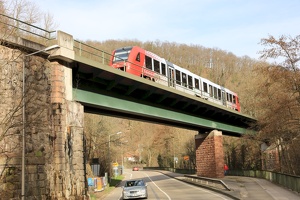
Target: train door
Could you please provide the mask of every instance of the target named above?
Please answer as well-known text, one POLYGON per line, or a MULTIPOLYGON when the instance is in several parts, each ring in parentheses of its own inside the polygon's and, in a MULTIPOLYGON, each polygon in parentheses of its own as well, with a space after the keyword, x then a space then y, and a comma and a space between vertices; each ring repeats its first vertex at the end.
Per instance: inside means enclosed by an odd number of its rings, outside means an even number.
POLYGON ((175 71, 174 67, 172 63, 166 60, 165 59, 167 66, 167 71, 168 75, 167 73, 168 81, 168 86, 171 87, 175 87, 175 71))
POLYGON ((168 65, 168 85, 171 87, 175 87, 175 69, 172 67, 168 65))
POLYGON ((221 100, 223 105, 226 106, 227 106, 226 95, 225 88, 223 87, 221 87, 221 97, 222 99, 221 100))

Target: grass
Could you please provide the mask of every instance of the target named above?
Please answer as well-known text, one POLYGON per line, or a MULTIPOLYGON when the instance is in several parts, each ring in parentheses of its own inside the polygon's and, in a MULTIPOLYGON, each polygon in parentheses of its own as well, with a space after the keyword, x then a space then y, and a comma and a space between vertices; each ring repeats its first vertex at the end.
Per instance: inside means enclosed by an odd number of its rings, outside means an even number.
POLYGON ((119 175, 115 177, 112 177, 111 180, 110 187, 115 187, 119 185, 117 184, 121 184, 120 183, 124 178, 124 176, 123 175, 119 175))

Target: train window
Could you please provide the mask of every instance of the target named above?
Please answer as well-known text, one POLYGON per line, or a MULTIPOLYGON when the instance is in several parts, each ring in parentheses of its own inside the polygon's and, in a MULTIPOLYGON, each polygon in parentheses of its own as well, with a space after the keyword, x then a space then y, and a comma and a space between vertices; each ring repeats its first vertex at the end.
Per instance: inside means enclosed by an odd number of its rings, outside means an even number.
POLYGON ((140 62, 140 52, 139 52, 136 57, 136 61, 140 62))
POLYGON ((218 95, 217 88, 215 87, 213 87, 214 91, 214 95, 213 95, 215 99, 218 99, 218 95))
POLYGON ((126 61, 127 61, 130 51, 131 50, 126 51, 122 50, 117 50, 119 51, 116 51, 114 55, 114 59, 113 62, 126 61))
POLYGON ((154 64, 154 71, 160 73, 160 70, 159 61, 158 61, 154 59, 153 58, 154 64))
POLYGON ((146 57, 146 68, 153 70, 152 69, 152 58, 147 56, 146 57))
POLYGON ((236 96, 233 95, 233 103, 236 104, 236 96))
POLYGON ((229 102, 232 102, 232 96, 233 95, 229 94, 229 102))
POLYGON ((213 88, 210 84, 209 86, 209 91, 210 97, 213 97, 213 88))
POLYGON ((186 87, 187 86, 186 82, 187 84, 187 78, 185 73, 182 73, 182 86, 186 87))
POLYGON ((166 65, 163 63, 161 63, 161 73, 164 75, 166 75, 166 65))
POLYGON ((206 92, 207 94, 208 90, 207 83, 205 82, 203 82, 203 88, 204 92, 206 92))
POLYGON ((180 86, 181 80, 181 75, 180 77, 181 72, 177 70, 176 71, 176 84, 179 84, 180 86))
POLYGON ((188 75, 188 85, 189 89, 193 89, 193 80, 192 82, 193 79, 191 78, 193 77, 188 75))
POLYGON ((221 89, 218 89, 218 99, 221 100, 221 89))
POLYGON ((197 89, 201 89, 199 87, 199 79, 194 78, 196 79, 194 79, 195 85, 196 90, 197 89))

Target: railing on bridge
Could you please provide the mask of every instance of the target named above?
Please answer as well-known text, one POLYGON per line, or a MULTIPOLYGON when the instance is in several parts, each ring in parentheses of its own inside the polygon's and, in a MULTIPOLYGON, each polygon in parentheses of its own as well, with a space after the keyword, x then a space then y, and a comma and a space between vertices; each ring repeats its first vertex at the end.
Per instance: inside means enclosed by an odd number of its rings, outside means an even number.
POLYGON ((41 28, 34 25, 6 15, 0 13, 0 41, 4 41, 8 40, 11 36, 19 37, 42 44, 46 46, 50 44, 50 41, 56 38, 56 31, 49 31, 41 28))
POLYGON ((111 54, 97 48, 89 45, 80 41, 76 40, 74 40, 74 47, 73 45, 74 50, 77 55, 85 57, 103 64, 108 65, 110 60, 111 54))

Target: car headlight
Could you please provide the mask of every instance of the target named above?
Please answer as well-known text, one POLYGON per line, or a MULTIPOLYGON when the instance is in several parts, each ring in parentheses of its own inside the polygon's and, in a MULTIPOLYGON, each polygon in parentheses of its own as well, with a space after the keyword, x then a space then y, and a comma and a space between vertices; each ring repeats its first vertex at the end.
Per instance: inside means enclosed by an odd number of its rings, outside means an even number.
POLYGON ((145 194, 146 193, 146 189, 144 189, 140 190, 141 195, 142 194, 145 194))
POLYGON ((131 193, 128 191, 123 191, 124 196, 125 195, 129 195, 131 193))

